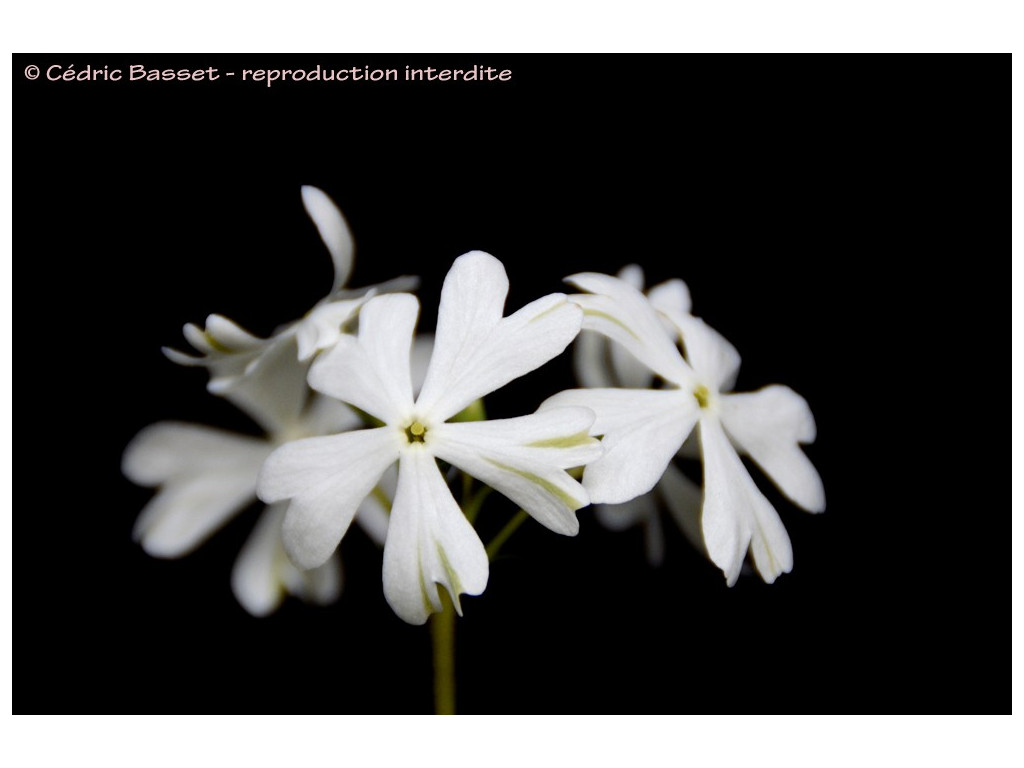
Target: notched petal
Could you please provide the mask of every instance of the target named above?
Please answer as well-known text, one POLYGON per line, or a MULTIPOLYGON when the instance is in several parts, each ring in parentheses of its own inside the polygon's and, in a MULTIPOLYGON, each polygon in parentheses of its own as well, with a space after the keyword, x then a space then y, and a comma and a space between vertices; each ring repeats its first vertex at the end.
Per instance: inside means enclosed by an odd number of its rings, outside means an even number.
POLYGON ((820 475, 798 444, 813 442, 816 433, 814 419, 805 400, 788 387, 773 385, 752 393, 732 394, 720 397, 720 410, 722 422, 730 438, 743 449, 789 499, 805 510, 817 513, 825 510, 825 493, 820 475))
POLYGON ((257 474, 271 447, 267 442, 198 425, 169 422, 162 422, 143 429, 126 448, 121 468, 128 479, 142 486, 158 486, 158 492, 138 516, 132 534, 147 553, 155 557, 174 558, 187 554, 254 500, 257 474))
POLYGON ((501 317, 509 281, 501 262, 488 254, 474 252, 458 258, 446 278, 441 299, 433 354, 417 404, 440 420, 446 420, 477 399, 538 368, 565 350, 579 332, 582 321, 581 311, 560 294, 551 294, 528 304, 507 317, 501 317))
POLYGON ((434 458, 428 450, 419 448, 403 451, 399 468, 398 484, 385 544, 383 575, 385 597, 398 616, 410 624, 423 624, 431 613, 443 610, 437 584, 444 587, 451 597, 457 611, 461 614, 460 594, 476 595, 483 592, 488 581, 489 563, 484 546, 449 491, 434 458))
POLYGON ((704 500, 702 514, 702 527, 709 556, 723 571, 730 586, 736 582, 748 547, 756 567, 764 580, 769 583, 792 569, 793 559, 790 540, 774 508, 757 488, 718 421, 712 417, 701 420, 700 435, 704 466, 704 500))
POLYGON ((263 501, 274 502, 292 499, 283 526, 284 543, 289 556, 301 569, 315 568, 326 561, 346 532, 360 505, 377 484, 387 467, 398 458, 400 443, 395 431, 387 427, 295 441, 281 446, 267 459, 259 475, 258 492, 263 501))

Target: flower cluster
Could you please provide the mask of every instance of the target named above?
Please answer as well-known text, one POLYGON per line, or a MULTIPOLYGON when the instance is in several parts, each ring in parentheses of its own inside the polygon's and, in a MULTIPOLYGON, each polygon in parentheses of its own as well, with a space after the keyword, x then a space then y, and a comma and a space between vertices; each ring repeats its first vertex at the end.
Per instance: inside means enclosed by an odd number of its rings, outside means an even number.
MULTIPOLYGON (((775 509, 757 487, 740 458, 741 451, 750 457, 792 502, 810 512, 823 512, 825 503, 822 479, 798 445, 815 440, 815 421, 805 400, 787 387, 774 385, 749 394, 729 393, 739 370, 740 356, 727 340, 690 312, 689 292, 679 280, 653 289, 649 298, 627 279, 584 272, 566 280, 587 293, 572 297, 585 311, 585 327, 622 346, 632 357, 617 363, 613 356, 611 375, 630 384, 624 388, 598 387, 565 391, 549 398, 541 408, 575 405, 591 408, 597 416, 591 434, 602 435, 603 456, 586 468, 582 482, 594 503, 623 504, 647 493, 659 484, 684 532, 701 543, 712 561, 723 571, 730 586, 736 582, 748 551, 757 570, 768 583, 791 570, 793 561, 791 543, 775 509), (691 434, 696 436, 703 465, 704 487, 697 526, 693 512, 694 490, 669 463, 684 448, 691 434), (656 376, 661 386, 650 386, 656 376)), ((597 378, 598 365, 588 356, 580 365, 585 377, 597 378)), ((634 282, 638 282, 638 271, 630 270, 634 282)))
POLYGON ((805 401, 787 387, 773 386, 748 394, 731 394, 740 356, 725 339, 692 314, 687 285, 676 279, 642 294, 642 271, 631 265, 617 277, 587 272, 566 279, 580 294, 549 293, 506 315, 507 275, 498 259, 477 250, 456 258, 444 281, 434 336, 417 335, 416 279, 405 277, 360 290, 346 289, 354 248, 345 218, 322 191, 305 186, 302 200, 335 263, 335 281, 330 293, 301 318, 260 339, 218 314, 207 317, 205 328, 185 325, 185 336, 200 355, 164 350, 177 363, 208 368, 210 392, 235 404, 266 430, 263 440, 198 425, 164 422, 145 428, 124 451, 123 470, 129 480, 159 489, 137 520, 134 535, 148 553, 162 558, 185 555, 257 498, 267 504, 233 571, 232 587, 239 602, 254 616, 270 613, 287 593, 322 604, 337 599, 342 583, 337 547, 354 521, 383 548, 383 595, 398 617, 417 625, 444 608, 442 586, 461 615, 461 594, 480 595, 489 580, 489 555, 472 522, 487 491, 496 490, 556 534, 574 535, 580 530, 576 512, 594 502, 602 522, 616 529, 640 521, 648 527, 649 556, 660 561, 664 548, 657 518, 656 493, 694 544, 735 584, 747 555, 766 582, 792 569, 792 546, 778 516, 739 458, 744 453, 796 504, 813 513, 824 509, 823 484, 799 444, 814 441, 815 424, 805 401), (552 394, 535 412, 507 419, 484 419, 483 398, 561 355, 575 341, 579 388, 552 394), (699 455, 703 463, 703 490, 674 465, 676 454, 699 455))

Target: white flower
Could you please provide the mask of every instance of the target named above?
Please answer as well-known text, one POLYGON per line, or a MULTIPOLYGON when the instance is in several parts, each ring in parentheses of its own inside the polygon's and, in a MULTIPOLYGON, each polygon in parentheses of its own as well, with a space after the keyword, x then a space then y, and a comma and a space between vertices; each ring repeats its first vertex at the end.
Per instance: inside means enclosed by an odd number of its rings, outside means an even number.
MULTIPOLYGON (((660 565, 664 557, 664 536, 659 511, 660 506, 667 509, 691 544, 703 553, 704 545, 700 530, 701 491, 700 487, 670 462, 653 490, 620 504, 593 504, 595 518, 606 528, 618 531, 636 525, 642 526, 647 558, 652 565, 660 565)), ((640 363, 626 347, 595 331, 583 330, 575 342, 574 365, 577 378, 585 388, 612 387, 647 388, 653 384, 654 377, 650 369, 640 363)), ((689 314, 691 306, 689 290, 682 280, 672 279, 651 288, 647 293, 651 306, 661 313, 689 314)), ((638 290, 644 290, 644 275, 641 266, 630 264, 620 270, 617 277, 638 290)), ((677 333, 667 317, 661 317, 666 331, 672 338, 677 333)))
MULTIPOLYGON (((303 186, 301 192, 303 204, 332 257, 334 268, 334 280, 331 292, 300 319, 280 327, 268 338, 258 338, 220 314, 209 315, 204 329, 190 323, 184 327, 184 335, 191 345, 203 355, 196 357, 166 347, 163 351, 171 360, 183 365, 208 367, 210 374, 208 388, 212 393, 227 397, 268 429, 273 427, 260 421, 268 415, 279 419, 281 415, 268 412, 265 403, 253 403, 244 383, 247 377, 261 377, 260 367, 275 366, 275 360, 286 349, 304 362, 309 363, 315 354, 334 345, 347 325, 353 322, 362 306, 369 298, 380 293, 415 289, 418 279, 411 277, 403 277, 363 289, 344 290, 353 265, 354 243, 343 214, 325 193, 315 187, 303 186)), ((277 402, 288 408, 295 402, 281 398, 277 402)), ((258 387, 255 392, 262 394, 266 391, 258 387)))
MULTIPOLYGON (((284 430, 264 438, 250 437, 196 424, 161 421, 142 430, 126 448, 122 463, 123 474, 136 484, 159 489, 137 518, 132 535, 148 554, 161 558, 176 558, 188 554, 244 509, 256 501, 256 478, 263 463, 277 445, 297 434, 319 434, 359 426, 361 420, 340 404, 318 396, 310 408, 284 430)), ((231 588, 240 604, 251 614, 262 617, 277 609, 286 593, 319 604, 330 604, 341 594, 341 560, 335 555, 315 570, 298 570, 284 554, 280 529, 285 505, 272 505, 265 508, 234 565, 231 588)), ((370 535, 386 526, 386 512, 376 497, 369 497, 359 513, 370 535)))
POLYGON ((383 581, 385 597, 398 616, 410 623, 423 624, 431 613, 442 610, 437 584, 444 585, 460 614, 459 594, 479 594, 486 588, 489 566, 484 546, 454 499, 436 462, 442 460, 500 491, 550 529, 573 536, 579 530, 574 511, 590 502, 585 491, 565 470, 583 465, 600 455, 600 444, 587 435, 594 413, 584 408, 555 409, 517 418, 479 422, 447 422, 469 404, 540 366, 562 352, 578 333, 583 313, 562 294, 551 294, 529 304, 508 317, 501 316, 509 285, 502 263, 486 253, 472 252, 457 259, 446 277, 441 296, 434 349, 421 393, 414 399, 409 370, 410 345, 420 305, 412 295, 394 294, 372 298, 361 310, 358 337, 343 337, 313 364, 309 377, 311 387, 363 410, 383 423, 383 427, 293 442, 276 450, 265 463, 259 479, 259 496, 270 503, 291 499, 284 525, 285 547, 299 567, 314 568, 329 557, 346 531, 358 507, 386 469, 398 461, 398 480, 384 550, 383 581))
MULTIPOLYGON (((196 424, 164 422, 147 427, 127 446, 122 463, 123 474, 137 484, 159 489, 136 520, 133 536, 150 556, 175 559, 189 553, 256 499, 256 482, 261 465, 274 448, 294 439, 339 432, 362 426, 362 420, 341 403, 313 392, 305 382, 313 354, 335 343, 364 302, 377 291, 412 288, 416 281, 408 277, 360 291, 342 291, 352 267, 353 242, 343 215, 323 192, 312 187, 302 187, 302 200, 334 260, 335 276, 332 292, 302 319, 283 327, 268 339, 257 338, 224 317, 210 315, 205 331, 191 324, 185 326, 185 336, 204 356, 192 357, 170 349, 163 350, 175 362, 209 368, 209 390, 241 408, 267 432, 264 438, 239 435, 196 424)), ((237 559, 232 575, 232 587, 237 600, 253 615, 263 616, 277 609, 286 593, 320 604, 332 603, 341 592, 341 562, 336 554, 315 569, 299 570, 284 553, 280 530, 286 505, 267 506, 237 559)), ((371 495, 360 508, 359 519, 369 535, 382 545, 387 522, 387 500, 371 495)), ((416 342, 418 360, 430 346, 429 338, 416 342)))
POLYGON ((651 490, 696 425, 704 468, 704 496, 701 524, 705 546, 712 561, 722 569, 730 586, 736 582, 748 548, 760 576, 770 582, 793 567, 790 540, 774 508, 758 489, 741 461, 737 448, 747 453, 792 501, 809 512, 822 512, 826 503, 820 477, 798 444, 814 441, 815 423, 805 400, 788 388, 775 385, 749 394, 728 394, 741 363, 738 353, 725 339, 697 318, 676 310, 658 314, 641 292, 621 280, 605 275, 586 273, 568 277, 567 282, 594 295, 573 296, 585 311, 585 326, 627 346, 636 358, 667 384, 661 389, 588 389, 563 392, 548 399, 541 407, 580 405, 590 407, 598 415, 590 433, 603 436, 604 455, 586 468, 583 483, 595 503, 622 503, 651 490), (686 351, 686 361, 664 329, 663 317, 676 327, 686 351))
MULTIPOLYGON (((191 552, 236 515, 257 500, 256 487, 260 467, 275 448, 291 440, 346 431, 363 426, 362 420, 345 404, 311 391, 304 381, 309 365, 298 361, 293 337, 275 359, 269 359, 256 370, 261 375, 245 377, 244 388, 251 400, 268 408, 261 421, 273 425, 264 438, 241 435, 197 424, 162 422, 145 427, 131 442, 123 455, 122 472, 134 483, 159 490, 138 516, 132 535, 150 556, 176 559, 191 552)), ((336 601, 342 589, 341 559, 336 552, 317 568, 302 571, 286 556, 281 535, 286 503, 266 506, 238 557, 232 572, 232 589, 237 600, 251 614, 264 617, 278 608, 286 593, 321 606, 336 601)), ((375 490, 359 507, 357 521, 374 542, 383 545, 397 474, 386 472, 375 490)), ((415 339, 412 358, 412 379, 417 392, 422 384, 433 338, 425 334, 415 339)))

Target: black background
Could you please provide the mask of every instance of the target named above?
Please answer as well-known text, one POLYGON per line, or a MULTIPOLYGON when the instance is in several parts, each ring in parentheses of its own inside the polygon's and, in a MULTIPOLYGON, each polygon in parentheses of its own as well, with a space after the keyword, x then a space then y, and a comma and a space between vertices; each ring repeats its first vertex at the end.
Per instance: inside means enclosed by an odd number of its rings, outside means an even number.
MULTIPOLYGON (((641 263, 652 283, 677 275, 689 283, 696 311, 734 343, 744 358, 737 390, 784 382, 808 399, 818 423, 818 441, 806 449, 826 483, 827 513, 809 516, 768 490, 794 542, 795 569, 770 586, 746 577, 734 589, 696 555, 666 517, 667 562, 655 571, 644 560, 640 530, 609 534, 583 509, 579 537, 562 538, 530 522, 508 543, 481 598, 466 597, 458 631, 459 707, 463 712, 846 712, 1008 712, 1010 699, 1010 522, 1005 497, 1005 402, 995 388, 1005 364, 1005 261, 1007 201, 1009 57, 480 56, 15 55, 15 206, 19 322, 16 711, 20 712, 227 711, 421 712, 432 709, 429 634, 396 619, 380 592, 380 554, 356 528, 341 543, 347 583, 339 605, 321 610, 290 601, 271 619, 253 620, 233 601, 230 567, 255 517, 251 508, 192 555, 178 561, 151 560, 129 539, 133 520, 151 494, 120 476, 120 454, 135 432, 155 420, 178 419, 255 432, 243 415, 205 392, 205 372, 174 366, 159 353, 163 344, 185 349, 180 327, 218 311, 261 335, 305 312, 331 286, 330 260, 300 205, 300 184, 319 185, 339 203, 358 242, 353 287, 408 273, 422 275, 422 328, 432 328, 440 283, 455 256, 479 248, 502 258, 511 279, 510 309, 562 287, 564 275, 641 263), (124 67, 135 62, 151 67, 289 68, 493 65, 514 72, 508 83, 239 83, 54 82, 23 79, 28 64, 124 67)), ((568 355, 488 399, 492 416, 524 414, 572 382, 568 355)), ((512 512, 498 501, 483 512, 492 531, 512 512)))

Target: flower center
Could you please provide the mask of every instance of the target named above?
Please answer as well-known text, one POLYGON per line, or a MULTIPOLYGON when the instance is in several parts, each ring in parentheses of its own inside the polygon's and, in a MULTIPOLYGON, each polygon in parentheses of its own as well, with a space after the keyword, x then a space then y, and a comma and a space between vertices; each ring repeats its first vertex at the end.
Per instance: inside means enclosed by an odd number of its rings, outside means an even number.
POLYGON ((425 439, 426 429, 424 425, 418 421, 414 421, 405 428, 405 434, 409 443, 423 443, 425 439))
POLYGON ((707 409, 710 402, 710 393, 707 387, 703 385, 699 385, 694 391, 693 393, 698 402, 700 409, 707 409))

